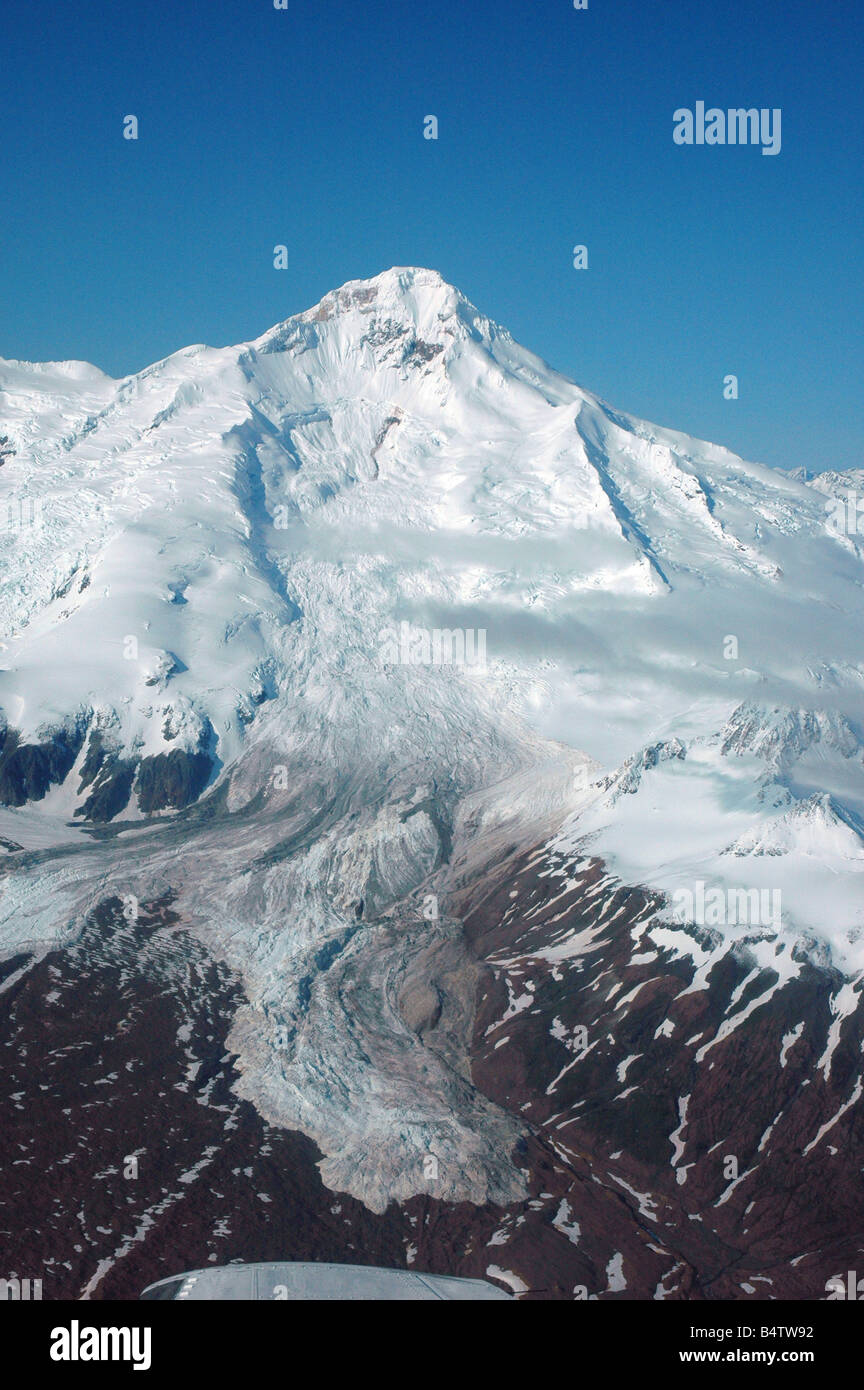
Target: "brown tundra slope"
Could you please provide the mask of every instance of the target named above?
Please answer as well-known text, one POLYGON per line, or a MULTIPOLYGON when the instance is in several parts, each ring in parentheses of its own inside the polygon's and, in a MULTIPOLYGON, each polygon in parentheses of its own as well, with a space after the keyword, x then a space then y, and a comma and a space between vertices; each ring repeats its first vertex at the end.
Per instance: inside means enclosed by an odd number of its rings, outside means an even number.
POLYGON ((656 905, 644 893, 617 885, 594 858, 571 863, 543 845, 513 852, 460 886, 457 864, 450 910, 460 914, 469 956, 427 956, 422 985, 407 976, 395 986, 400 1009, 427 1049, 469 1072, 475 1088, 513 1116, 522 1132, 512 1155, 525 1180, 524 1197, 507 1205, 441 1201, 430 1191, 376 1213, 355 1198, 322 1185, 311 1140, 266 1122, 231 1090, 237 1074, 225 1041, 242 994, 237 980, 187 933, 168 901, 143 907, 132 924, 116 900, 103 903, 79 942, 29 965, 23 957, 6 963, 0 1040, 5 1074, 0 1211, 4 1263, 21 1278, 42 1278, 45 1298, 134 1298, 149 1281, 210 1263, 290 1258, 373 1264, 492 1278, 527 1298, 824 1299, 826 1280, 860 1261, 862 1120, 855 1078, 861 1033, 847 1026, 825 1065, 836 980, 812 967, 728 1033, 728 1026, 766 987, 748 968, 746 950, 725 956, 697 989, 692 966, 643 938, 656 905), (465 1056, 456 1056, 447 1017, 455 980, 472 982, 474 1014, 464 1025, 465 1056))

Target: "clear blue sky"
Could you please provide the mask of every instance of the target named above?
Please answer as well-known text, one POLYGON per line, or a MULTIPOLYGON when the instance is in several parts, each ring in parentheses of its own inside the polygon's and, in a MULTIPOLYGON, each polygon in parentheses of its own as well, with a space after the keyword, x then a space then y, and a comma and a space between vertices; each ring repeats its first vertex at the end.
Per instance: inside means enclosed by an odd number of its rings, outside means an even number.
POLYGON ((84 358, 119 376, 193 341, 221 344, 249 339, 344 281, 400 264, 432 265, 531 349, 620 408, 728 445, 746 456, 781 466, 862 467, 864 5, 855 0, 591 0, 585 12, 568 0, 292 0, 286 12, 264 0, 4 0, 0 41, 0 354, 23 359, 84 358), (672 112, 700 100, 719 107, 782 107, 782 152, 772 158, 751 147, 676 147, 672 112), (729 372, 740 377, 740 400, 723 401, 722 379, 729 372), (122 139, 122 117, 133 112, 141 122, 138 142, 122 139), (440 122, 438 142, 423 140, 423 116, 434 113, 440 122), (573 270, 571 247, 589 246, 589 270, 573 270), (289 246, 290 268, 273 269, 275 244, 289 246))

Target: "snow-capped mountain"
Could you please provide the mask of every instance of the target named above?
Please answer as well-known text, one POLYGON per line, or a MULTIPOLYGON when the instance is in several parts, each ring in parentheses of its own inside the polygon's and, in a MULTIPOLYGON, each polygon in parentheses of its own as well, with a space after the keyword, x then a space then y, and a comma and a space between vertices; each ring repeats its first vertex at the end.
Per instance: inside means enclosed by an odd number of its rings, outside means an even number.
MULTIPOLYGON (((724 449, 620 414, 525 350, 431 270, 397 269, 345 286, 251 342, 219 350, 196 345, 119 382, 85 364, 0 361, 0 490, 2 494, 0 845, 4 848, 0 940, 16 990, 43 970, 116 971, 127 984, 156 971, 176 983, 197 952, 237 990, 222 1041, 238 1062, 221 1108, 246 1098, 268 1125, 315 1141, 324 1185, 376 1214, 424 1200, 511 1212, 488 1243, 508 1246, 524 1220, 534 1243, 493 1278, 536 1290, 543 1260, 594 1295, 692 1296, 721 1241, 750 1245, 718 1224, 700 1246, 684 1202, 700 1095, 687 1069, 738 1076, 740 1040, 781 1020, 790 1038, 762 1068, 771 1128, 780 1124, 778 1078, 823 1089, 794 1121, 796 1153, 857 1120, 861 1082, 859 992, 864 975, 863 551, 848 501, 841 526, 833 499, 855 485, 842 474, 810 480, 747 463, 724 449), (704 993, 706 1025, 686 1041, 670 994, 668 1019, 638 1025, 638 1052, 620 1056, 603 989, 583 1015, 573 1002, 602 959, 592 992, 651 965, 652 992, 704 993), (580 1107, 638 1105, 673 1083, 672 1120, 644 1145, 636 1111, 594 1161, 547 1126, 580 1135, 580 1107), (652 1257, 638 1232, 663 1208, 664 1235, 652 1257), (597 1036, 577 1046, 574 1032, 588 1016, 597 1036), (547 1252, 543 1226, 577 1264, 547 1252), (600 1231, 620 1229, 617 1249, 605 1250, 600 1231), (604 1191, 591 1195, 580 1162, 604 1191)), ((737 1205, 714 1188, 723 1223, 737 1205)))

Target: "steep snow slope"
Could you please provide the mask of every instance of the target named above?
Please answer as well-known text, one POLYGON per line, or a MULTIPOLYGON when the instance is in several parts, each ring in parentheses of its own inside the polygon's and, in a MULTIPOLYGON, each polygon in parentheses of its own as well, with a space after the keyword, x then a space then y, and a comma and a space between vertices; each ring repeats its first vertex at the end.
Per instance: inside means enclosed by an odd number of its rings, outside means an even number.
MULTIPOLYGON (((0 940, 6 953, 76 937, 96 903, 111 894, 144 902, 170 890, 187 923, 242 979, 248 1002, 233 1024, 245 1091, 269 1118, 317 1138, 327 1180, 378 1207, 417 1190, 423 1153, 447 1154, 445 1197, 513 1197, 523 1180, 505 1155, 520 1127, 470 1088, 463 1055, 474 969, 446 907, 448 862, 476 847, 547 841, 578 863, 588 847, 625 881, 672 894, 697 882, 782 892, 782 923, 756 924, 763 954, 784 952, 793 976, 802 951, 859 979, 864 964, 861 542, 826 523, 828 498, 807 482, 744 462, 726 450, 615 412, 522 348, 430 270, 397 269, 344 287, 250 343, 216 350, 196 345, 119 382, 84 364, 0 363, 1 484, 7 508, 2 542, 0 840, 7 846, 0 940), (403 1020, 424 1017, 424 981, 433 961, 450 983, 438 1055, 403 1020), (433 630, 485 633, 485 663, 434 660, 433 630), (346 1000, 363 982, 363 1005, 353 1017, 346 1000)), ((701 946, 661 912, 656 929, 699 964, 701 946)), ((755 932, 713 922, 721 953, 755 932)))

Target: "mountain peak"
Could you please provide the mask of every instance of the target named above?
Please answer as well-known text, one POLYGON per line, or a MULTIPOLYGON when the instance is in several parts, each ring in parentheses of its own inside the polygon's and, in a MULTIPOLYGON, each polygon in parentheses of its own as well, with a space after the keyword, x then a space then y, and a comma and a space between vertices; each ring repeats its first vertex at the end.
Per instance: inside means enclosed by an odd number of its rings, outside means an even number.
POLYGON ((254 346, 272 348, 284 340, 287 331, 300 324, 347 323, 353 320, 365 331, 369 320, 401 324, 423 335, 433 336, 445 321, 460 318, 473 325, 480 316, 474 306, 436 270, 420 267, 392 267, 371 278, 351 280, 324 295, 318 303, 276 325, 255 341, 254 346))
POLYGON ((360 303, 410 301, 427 304, 433 301, 438 306, 454 307, 460 302, 466 302, 460 292, 436 270, 430 268, 406 266, 394 266, 366 279, 349 280, 323 297, 321 304, 334 299, 341 304, 360 303))

